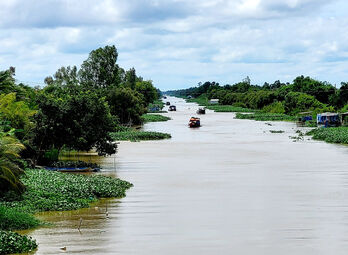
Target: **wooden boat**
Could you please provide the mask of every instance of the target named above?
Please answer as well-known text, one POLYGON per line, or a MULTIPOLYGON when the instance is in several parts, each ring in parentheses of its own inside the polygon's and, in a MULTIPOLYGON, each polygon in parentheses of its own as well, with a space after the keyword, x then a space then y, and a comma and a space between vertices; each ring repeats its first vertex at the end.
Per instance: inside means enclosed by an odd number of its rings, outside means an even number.
POLYGON ((189 122, 188 124, 190 128, 199 127, 200 127, 200 118, 192 117, 191 117, 189 122))
POLYGON ((170 107, 169 105, 168 111, 176 111, 176 106, 172 105, 170 107))
POLYGON ((203 107, 201 107, 197 110, 197 114, 205 114, 205 108, 203 107))
POLYGON ((169 103, 167 100, 166 105, 170 105, 170 101, 169 103))

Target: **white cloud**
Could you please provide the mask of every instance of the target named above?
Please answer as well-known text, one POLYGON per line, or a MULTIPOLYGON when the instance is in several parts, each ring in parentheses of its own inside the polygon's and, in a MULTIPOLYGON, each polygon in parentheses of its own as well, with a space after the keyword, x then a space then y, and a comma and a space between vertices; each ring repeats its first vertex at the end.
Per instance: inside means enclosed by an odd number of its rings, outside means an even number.
POLYGON ((91 50, 109 44, 115 44, 119 53, 119 64, 126 68, 135 67, 140 75, 153 80, 158 87, 165 89, 193 85, 200 81, 215 80, 221 83, 234 83, 249 75, 254 82, 260 83, 283 79, 290 81, 299 74, 309 75, 336 83, 348 79, 345 71, 348 66, 348 56, 347 35, 348 19, 342 10, 348 6, 344 0, 206 0, 199 1, 193 0, 109 0, 95 1, 51 0, 45 1, 25 0, 12 0, 2 4, 0 11, 0 70, 16 65, 17 79, 25 81, 42 82, 45 77, 52 74, 62 65, 80 65, 91 50))

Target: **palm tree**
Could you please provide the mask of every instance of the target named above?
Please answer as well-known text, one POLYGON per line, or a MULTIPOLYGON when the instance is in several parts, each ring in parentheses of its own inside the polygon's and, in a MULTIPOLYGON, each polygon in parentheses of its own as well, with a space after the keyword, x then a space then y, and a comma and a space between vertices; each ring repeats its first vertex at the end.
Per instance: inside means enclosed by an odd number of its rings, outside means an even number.
POLYGON ((17 165, 15 161, 20 158, 19 152, 24 149, 24 145, 19 142, 13 135, 13 129, 9 132, 0 132, 0 191, 5 192, 3 191, 13 190, 17 192, 21 192, 24 190, 24 186, 20 180, 19 177, 24 171, 17 165))

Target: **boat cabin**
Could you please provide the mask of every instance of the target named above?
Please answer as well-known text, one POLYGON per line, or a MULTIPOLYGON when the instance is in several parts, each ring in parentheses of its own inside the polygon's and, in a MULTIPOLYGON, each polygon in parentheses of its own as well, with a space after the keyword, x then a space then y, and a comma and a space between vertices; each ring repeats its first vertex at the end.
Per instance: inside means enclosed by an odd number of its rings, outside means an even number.
POLYGON ((195 117, 191 117, 188 125, 189 125, 190 128, 199 127, 200 127, 200 118, 195 117))
POLYGON ((326 112, 328 113, 323 113, 317 114, 317 124, 320 125, 324 125, 325 127, 338 126, 341 124, 341 119, 339 115, 340 114, 334 113, 326 112))
POLYGON ((219 103, 219 99, 210 99, 209 102, 211 104, 218 104, 219 103))
POLYGON ((311 121, 313 119, 311 114, 313 113, 311 112, 300 112, 299 114, 298 112, 299 119, 298 117, 299 122, 304 122, 311 121))
POLYGON ((205 108, 203 107, 201 107, 197 110, 197 114, 205 114, 205 108))

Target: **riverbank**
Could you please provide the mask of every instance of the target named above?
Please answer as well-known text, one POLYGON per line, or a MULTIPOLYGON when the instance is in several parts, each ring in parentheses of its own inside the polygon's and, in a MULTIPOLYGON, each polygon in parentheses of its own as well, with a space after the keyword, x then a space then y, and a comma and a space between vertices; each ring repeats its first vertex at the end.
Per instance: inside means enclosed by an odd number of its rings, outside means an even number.
POLYGON ((183 98, 188 102, 192 102, 196 103, 201 106, 203 106, 208 109, 217 112, 256 112, 257 110, 246 108, 239 106, 227 105, 223 105, 211 104, 206 96, 199 96, 201 97, 187 99, 189 98, 183 98))
MULTIPOLYGON (((130 141, 134 142, 138 141, 155 140, 167 139, 171 138, 171 135, 167 133, 158 132, 150 131, 143 131, 139 129, 132 127, 125 127, 121 126, 120 128, 119 126, 116 132, 109 133, 114 141, 130 141)), ((142 115, 142 119, 144 123, 155 122, 162 122, 170 120, 171 118, 159 114, 155 114, 149 113, 151 114, 146 114, 142 115)))
POLYGON ((330 143, 344 144, 347 145, 348 143, 348 127, 332 127, 330 128, 317 128, 310 131, 306 134, 312 136, 312 139, 317 140, 321 140, 330 143))
POLYGON ((26 191, 20 196, 13 193, 9 193, 0 200, 0 230, 2 230, 0 237, 0 254, 17 253, 27 252, 36 248, 37 246, 36 242, 28 237, 24 236, 19 236, 9 231, 35 228, 41 224, 34 216, 35 213, 46 211, 66 211, 89 207, 90 203, 95 202, 101 198, 120 198, 125 196, 126 190, 133 186, 131 183, 115 178, 99 175, 78 175, 62 173, 36 169, 27 169, 21 179, 26 187, 26 191), (14 242, 7 242, 10 238, 14 242))

